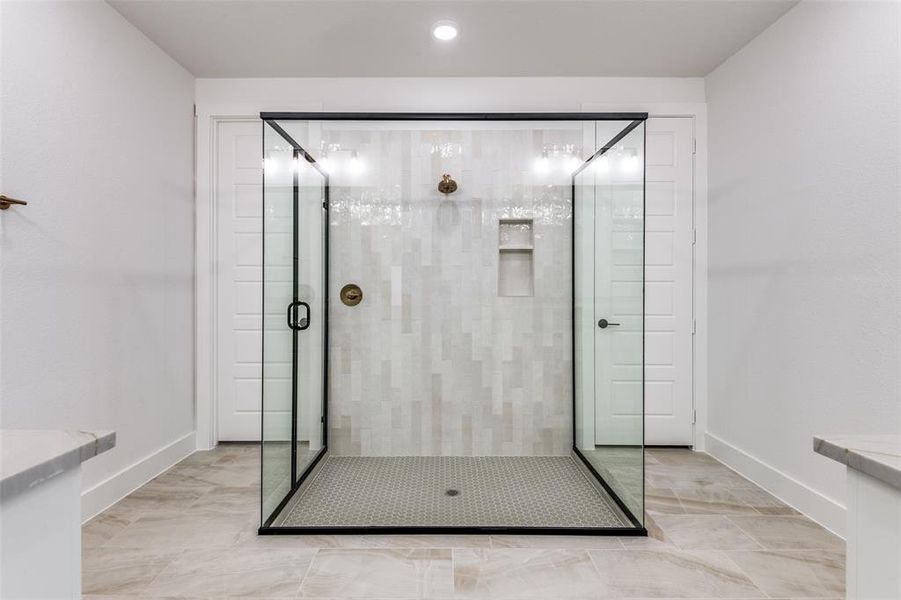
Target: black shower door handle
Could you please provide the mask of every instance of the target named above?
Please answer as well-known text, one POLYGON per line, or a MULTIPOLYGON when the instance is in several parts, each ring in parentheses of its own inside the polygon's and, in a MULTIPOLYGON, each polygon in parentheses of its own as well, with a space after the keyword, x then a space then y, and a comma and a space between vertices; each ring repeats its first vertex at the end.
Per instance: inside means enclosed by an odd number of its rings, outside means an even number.
POLYGON ((621 324, 617 323, 612 323, 607 320, 602 318, 598 322, 598 327, 604 329, 608 327, 609 326, 618 326, 621 324))
POLYGON ((287 323, 289 328, 296 331, 301 331, 306 329, 310 326, 311 318, 311 310, 308 303, 301 301, 294 301, 288 305, 287 314, 287 323), (306 314, 304 318, 298 320, 297 315, 297 308, 301 306, 304 307, 306 314))

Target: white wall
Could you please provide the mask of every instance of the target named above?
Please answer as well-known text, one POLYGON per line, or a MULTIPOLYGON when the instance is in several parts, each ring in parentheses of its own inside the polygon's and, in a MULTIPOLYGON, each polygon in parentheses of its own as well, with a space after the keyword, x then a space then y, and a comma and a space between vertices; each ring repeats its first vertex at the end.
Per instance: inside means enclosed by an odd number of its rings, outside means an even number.
POLYGON ((843 531, 844 467, 811 452, 813 433, 901 433, 901 169, 901 5, 896 3, 802 2, 706 78, 710 140, 709 252, 710 410, 708 445, 710 451, 837 532, 843 531))
POLYGON ((702 78, 562 78, 345 78, 243 79, 196 79, 196 98, 198 106, 239 106, 268 110, 387 111, 505 111, 579 111, 585 103, 679 103, 704 102, 704 83, 702 78))
POLYGON ((2 426, 6 428, 63 428, 116 429, 118 447, 84 465, 85 515, 96 511, 193 449, 193 168, 193 78, 104 2, 2 2, 2 193, 27 200, 30 205, 1 212, 2 358, 2 426))

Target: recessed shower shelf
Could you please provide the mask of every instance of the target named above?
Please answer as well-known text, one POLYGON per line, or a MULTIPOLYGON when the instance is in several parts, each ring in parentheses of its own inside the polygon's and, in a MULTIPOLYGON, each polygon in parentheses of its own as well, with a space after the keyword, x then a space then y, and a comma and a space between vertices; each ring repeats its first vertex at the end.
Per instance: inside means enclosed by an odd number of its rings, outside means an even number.
POLYGON ((530 297, 534 295, 533 223, 531 219, 512 218, 510 219, 500 219, 498 225, 499 236, 498 245, 498 295, 504 297, 530 297))
POLYGON ((501 218, 498 223, 499 239, 499 248, 504 249, 533 249, 533 223, 532 219, 515 218, 501 218))

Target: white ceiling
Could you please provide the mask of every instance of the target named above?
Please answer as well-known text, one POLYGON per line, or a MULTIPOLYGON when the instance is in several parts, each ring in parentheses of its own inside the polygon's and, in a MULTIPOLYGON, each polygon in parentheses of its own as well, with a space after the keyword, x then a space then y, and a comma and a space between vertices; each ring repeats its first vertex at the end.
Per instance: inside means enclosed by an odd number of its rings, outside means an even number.
POLYGON ((107 0, 120 13, 197 77, 376 77, 399 76, 704 76, 795 5, 796 0, 659 0, 581 1, 559 0, 527 1, 351 0, 107 0), (460 24, 460 36, 452 42, 438 42, 429 35, 432 23, 449 18, 460 24))

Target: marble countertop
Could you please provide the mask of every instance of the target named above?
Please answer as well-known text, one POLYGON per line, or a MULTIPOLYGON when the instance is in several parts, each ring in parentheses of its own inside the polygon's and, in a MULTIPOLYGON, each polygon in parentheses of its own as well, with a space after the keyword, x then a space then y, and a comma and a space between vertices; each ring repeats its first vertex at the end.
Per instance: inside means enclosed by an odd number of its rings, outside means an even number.
POLYGON ((884 434, 886 435, 823 435, 814 437, 814 451, 837 461, 901 490, 901 435, 884 434))
POLYGON ((114 447, 116 440, 115 431, 37 430, 0 430, 0 498, 7 498, 32 488, 53 477, 78 466, 83 462, 114 447))

